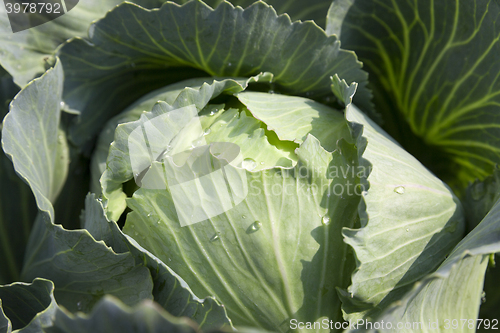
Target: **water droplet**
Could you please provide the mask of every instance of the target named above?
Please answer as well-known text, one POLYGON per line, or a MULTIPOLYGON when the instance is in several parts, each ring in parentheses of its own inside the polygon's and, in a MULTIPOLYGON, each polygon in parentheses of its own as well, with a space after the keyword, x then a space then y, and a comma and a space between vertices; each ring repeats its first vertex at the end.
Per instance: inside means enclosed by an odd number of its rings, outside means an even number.
POLYGON ((481 295, 481 303, 485 303, 486 301, 486 294, 484 290, 481 295))
POLYGON ((229 67, 233 65, 232 64, 230 61, 228 64, 229 67))
POLYGON ((241 217, 244 219, 246 219, 246 216, 244 215, 241 217))
POLYGON ((152 214, 153 213, 149 213, 148 212, 147 217, 150 217, 152 214))
POLYGON ((192 147, 195 148, 200 146, 204 144, 205 142, 204 138, 199 138, 195 140, 192 143, 192 147))
POLYGON ((408 227, 406 230, 406 232, 409 232, 410 231, 408 227))
POLYGON ((486 190, 484 186, 484 183, 480 182, 474 183, 471 189, 471 195, 473 200, 478 201, 482 199, 485 195, 486 194, 486 190))
POLYGON ((160 219, 159 221, 158 219, 157 224, 160 225, 161 223, 160 219))
POLYGON ((405 192, 405 188, 403 186, 399 186, 395 188, 394 191, 395 192, 399 194, 404 194, 405 192))
POLYGON ((243 160, 242 165, 243 168, 249 171, 251 171, 256 168, 257 164, 256 164, 255 160, 254 160, 250 158, 247 158, 243 160))
POLYGON ((276 92, 273 90, 269 90, 268 92, 269 94, 273 94, 276 92))
POLYGON ((169 262, 173 259, 169 258, 169 260, 168 258, 169 262))
POLYGON ((214 242, 218 240, 219 240, 219 236, 216 232, 216 234, 210 238, 210 242, 214 242))
POLYGON ((329 217, 326 215, 322 217, 322 224, 325 225, 329 225, 330 223, 330 217, 329 217))
POLYGON ((66 103, 62 101, 60 103, 60 107, 61 109, 65 109, 66 107, 66 103))
POLYGON ((262 161, 259 163, 262 165, 265 163, 262 161))
POLYGON ((211 130, 212 129, 208 128, 204 130, 204 135, 206 135, 210 134, 211 130))
POLYGON ((255 221, 250 227, 251 231, 257 231, 262 227, 262 223, 259 221, 255 221))
POLYGON ((96 199, 100 202, 102 202, 102 198, 100 198, 96 199))
POLYGON ((76 303, 77 307, 77 310, 80 311, 82 310, 83 306, 82 302, 80 301, 76 303))
POLYGON ((217 112, 219 110, 215 109, 217 110, 212 110, 209 115, 210 116, 214 116, 217 112))

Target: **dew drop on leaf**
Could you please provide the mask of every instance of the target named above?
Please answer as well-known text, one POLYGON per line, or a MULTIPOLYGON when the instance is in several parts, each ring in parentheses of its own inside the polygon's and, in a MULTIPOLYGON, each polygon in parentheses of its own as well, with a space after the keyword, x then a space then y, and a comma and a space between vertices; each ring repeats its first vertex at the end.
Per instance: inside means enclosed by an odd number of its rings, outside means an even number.
POLYGON ((404 194, 405 192, 405 188, 403 186, 399 186, 395 188, 394 191, 395 192, 399 194, 404 194))
POLYGON ((322 224, 325 225, 329 225, 330 223, 330 217, 329 217, 326 215, 322 217, 322 224))
POLYGON ((210 238, 210 242, 214 242, 218 240, 219 240, 219 236, 220 235, 216 234, 210 238))
POLYGON ((263 224, 259 221, 255 221, 250 227, 250 228, 252 231, 256 231, 260 229, 262 225, 263 224))
POLYGON ((257 164, 254 160, 250 158, 247 158, 243 160, 242 165, 243 168, 249 171, 251 171, 256 168, 257 164))
POLYGON ((208 128, 204 130, 204 135, 206 135, 210 134, 211 130, 212 129, 208 128))

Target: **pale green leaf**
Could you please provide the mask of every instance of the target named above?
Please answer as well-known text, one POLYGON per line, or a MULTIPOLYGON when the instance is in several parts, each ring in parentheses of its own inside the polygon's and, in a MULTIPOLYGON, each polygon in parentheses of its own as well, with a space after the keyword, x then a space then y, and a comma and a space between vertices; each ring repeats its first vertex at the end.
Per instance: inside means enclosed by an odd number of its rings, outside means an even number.
MULTIPOLYGON (((474 324, 471 328, 467 325, 462 326, 463 320, 471 320, 476 324, 482 295, 484 276, 490 254, 500 252, 500 202, 496 202, 493 208, 477 227, 470 233, 457 245, 449 256, 436 271, 418 283, 414 287, 401 301, 396 303, 382 314, 377 320, 391 321, 394 325, 398 322, 426 322, 437 323, 437 328, 431 331, 444 332, 451 330, 445 328, 446 321, 456 319, 460 325, 456 328, 452 327, 453 332, 474 332, 474 324)), ((401 330, 401 332, 428 332, 429 328, 424 325, 423 329, 401 330)))
POLYGON ((60 106, 63 82, 63 73, 61 63, 57 62, 54 68, 47 71, 42 77, 31 82, 15 97, 11 104, 10 111, 3 121, 2 138, 2 148, 13 162, 16 171, 31 188, 34 194, 39 209, 47 212, 53 221, 54 213, 52 205, 65 182, 69 160, 67 142, 63 131, 59 130, 60 114, 60 106))
POLYGON ((238 99, 247 107, 253 116, 266 124, 268 130, 275 132, 280 140, 292 141, 300 144, 304 141, 308 134, 315 136, 327 151, 331 151, 335 150, 338 139, 349 137, 349 128, 343 119, 343 115, 324 105, 306 98, 274 94, 251 92, 246 91, 237 94, 238 99))
MULTIPOLYGON (((359 197, 354 194, 355 179, 350 175, 346 178, 328 175, 328 166, 334 166, 346 169, 356 155, 356 150, 345 142, 332 154, 325 151, 313 136, 309 136, 297 151, 298 163, 295 168, 276 168, 253 172, 246 172, 249 188, 248 195, 232 209, 201 222, 183 227, 180 226, 171 191, 139 188, 127 202, 132 211, 128 216, 124 231, 182 276, 199 297, 212 295, 221 300, 234 324, 284 331, 289 330, 289 320, 295 318, 301 321, 313 321, 325 316, 334 321, 341 321, 340 302, 335 290, 336 286, 346 286, 354 263, 341 236, 340 230, 346 226, 354 226, 359 197), (350 183, 350 193, 346 192, 350 183), (338 267, 334 271, 328 267, 338 267)), ((225 167, 227 175, 232 173, 232 167, 230 163, 225 167)))
MULTIPOLYGON (((142 118, 135 122, 120 125, 116 128, 115 140, 109 147, 109 153, 106 164, 107 168, 103 174, 101 180, 104 197, 107 199, 105 203, 108 217, 116 222, 125 209, 126 205, 125 201, 126 195, 123 190, 122 184, 132 179, 137 181, 138 177, 132 169, 129 142, 130 135, 140 126, 147 124, 160 127, 157 131, 161 137, 148 143, 157 147, 152 157, 147 150, 141 150, 145 162, 144 167, 149 166, 162 152, 168 146, 174 135, 179 137, 185 146, 191 148, 192 141, 201 134, 195 131, 189 135, 194 135, 190 142, 182 135, 178 135, 174 130, 179 128, 181 122, 176 119, 165 124, 161 123, 155 124, 153 119, 157 117, 163 117, 167 111, 178 109, 194 105, 198 112, 205 108, 210 100, 222 94, 230 95, 245 89, 250 82, 269 81, 270 77, 265 74, 247 79, 234 80, 230 79, 219 81, 209 80, 210 84, 206 83, 202 84, 193 82, 193 87, 186 87, 180 94, 175 90, 163 97, 161 91, 157 98, 164 98, 172 103, 172 107, 166 102, 161 103, 151 112, 143 114, 142 118)), ((210 117, 210 113, 199 117, 201 121, 206 122, 210 117)), ((145 101, 145 106, 152 101, 154 97, 145 101)), ((182 122, 187 123, 192 118, 184 118, 182 122)), ((136 172, 144 171, 142 168, 136 172)))
POLYGON ((153 279, 153 299, 171 314, 177 317, 188 317, 199 324, 202 329, 213 329, 231 325, 224 308, 214 299, 209 297, 202 300, 196 297, 181 277, 174 272, 160 260, 137 244, 133 239, 123 234, 115 222, 109 221, 106 217, 101 203, 96 199, 94 194, 89 194, 86 200, 85 211, 83 217, 82 226, 89 231, 96 240, 101 240, 113 248, 116 253, 131 252, 137 263, 144 263, 149 269, 153 279))
POLYGON ((344 298, 343 308, 346 319, 372 318, 376 314, 406 293, 413 284, 433 271, 462 237, 465 223, 461 204, 448 187, 431 173, 417 160, 405 151, 381 129, 352 104, 345 115, 348 120, 363 125, 363 135, 367 140, 366 148, 363 154, 363 166, 368 176, 367 191, 363 193, 363 201, 359 209, 361 228, 353 230, 349 229, 344 230, 345 241, 353 247, 358 261, 357 268, 352 277, 352 284, 344 298))

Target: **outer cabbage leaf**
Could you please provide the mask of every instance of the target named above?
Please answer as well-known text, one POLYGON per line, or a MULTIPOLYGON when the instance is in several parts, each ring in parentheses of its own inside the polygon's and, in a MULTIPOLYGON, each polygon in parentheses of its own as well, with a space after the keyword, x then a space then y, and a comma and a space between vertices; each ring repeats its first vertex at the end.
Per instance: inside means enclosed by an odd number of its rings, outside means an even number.
MULTIPOLYGON (((25 327, 31 322, 33 327, 37 325, 38 329, 45 320, 38 314, 44 311, 46 316, 50 316, 54 311, 55 300, 52 293, 54 288, 53 282, 42 279, 35 279, 32 284, 24 283, 14 283, 10 285, 0 286, 0 298, 2 301, 1 307, 5 314, 10 326, 7 330, 8 333, 12 330, 16 330, 25 327)), ((0 326, 0 332, 4 333, 0 326)))
MULTIPOLYGON (((347 292, 340 290, 343 300, 344 319, 351 320, 373 317, 384 308, 402 296, 415 282, 424 277, 435 269, 462 237, 465 224, 461 204, 448 187, 431 173, 417 160, 403 149, 379 127, 352 104, 346 110, 346 117, 349 121, 363 125, 363 136, 367 141, 360 165, 370 172, 367 178, 363 177, 365 191, 359 209, 361 229, 344 229, 345 242, 353 247, 357 260, 357 268, 352 277, 352 283, 347 292)), ((333 81, 333 88, 339 96, 348 96, 350 88, 336 76, 333 81)))
POLYGON ((63 132, 59 130, 62 87, 62 68, 59 61, 55 66, 41 77, 28 84, 13 100, 9 114, 5 117, 2 132, 2 142, 4 150, 13 161, 15 170, 31 188, 34 194, 40 213, 30 236, 26 253, 22 277, 29 281, 37 277, 51 278, 56 284, 56 292, 67 307, 77 309, 80 301, 80 308, 88 310, 101 297, 108 292, 121 296, 131 304, 138 299, 151 297, 151 282, 148 270, 144 267, 137 266, 130 255, 117 255, 103 244, 96 243, 86 231, 69 231, 53 224, 55 220, 53 204, 66 178, 69 161, 66 142, 63 132), (117 287, 126 281, 141 281, 140 287, 129 290, 129 294, 117 287), (75 300, 75 294, 80 295, 75 300))
POLYGON ((35 196, 38 207, 49 214, 50 218, 54 219, 54 211, 52 205, 65 182, 67 174, 67 168, 69 163, 67 142, 63 131, 59 130, 60 120, 60 105, 63 83, 62 77, 63 73, 59 60, 54 67, 46 72, 41 78, 34 80, 21 91, 12 101, 10 111, 3 120, 2 139, 2 148, 13 162, 16 171, 31 188, 35 196))
POLYGON ((128 332, 200 332, 199 327, 193 322, 187 318, 177 318, 164 311, 161 307, 150 301, 144 301, 134 307, 129 307, 113 296, 106 296, 99 302, 91 313, 87 315, 80 312, 73 314, 57 304, 54 295, 54 284, 50 281, 42 279, 35 279, 32 284, 20 283, 0 287, 0 317, 4 311, 12 320, 12 326, 9 319, 4 316, 7 321, 7 326, 0 326, 0 332, 5 333, 11 333, 13 328, 18 333, 63 332, 70 333, 87 332, 106 333, 111 331, 128 332))
POLYGON ((101 201, 95 198, 95 194, 89 194, 86 199, 85 210, 82 216, 82 226, 90 232, 95 239, 103 241, 110 246, 118 253, 131 252, 137 263, 146 265, 149 269, 153 279, 153 299, 172 315, 179 317, 188 317, 197 322, 201 329, 208 330, 232 325, 227 317, 225 310, 215 299, 209 297, 202 300, 196 297, 184 280, 174 272, 160 260, 143 248, 134 240, 123 233, 116 223, 107 219, 101 201))
POLYGON ((58 225, 53 225, 46 214, 41 213, 34 224, 27 250, 22 275, 23 281, 30 281, 37 277, 49 279, 56 285, 55 294, 58 302, 70 310, 89 312, 96 303, 106 294, 114 295, 127 304, 133 305, 144 299, 152 299, 152 283, 149 271, 144 265, 138 264, 130 253, 117 254, 102 242, 96 242, 86 230, 66 230, 58 225))
MULTIPOLYGON (((467 188, 466 195, 464 202, 464 207, 467 215, 467 219, 469 230, 474 229, 483 219, 489 212, 495 204, 500 198, 500 170, 496 166, 494 173, 483 181, 476 181, 467 188)), ((500 302, 500 290, 497 285, 497 282, 500 277, 500 267, 498 264, 498 255, 490 257, 492 264, 496 258, 497 264, 493 264, 488 267, 484 283, 484 294, 482 299, 483 303, 480 309, 479 318, 486 319, 496 319, 500 302)))
MULTIPOLYGON (((59 61, 54 68, 24 88, 12 103, 11 112, 6 116, 2 132, 4 149, 10 154, 17 172, 29 184, 36 196, 38 207, 41 211, 30 237, 22 276, 26 281, 41 276, 53 280, 56 286, 55 292, 59 302, 69 309, 87 311, 105 294, 115 295, 131 306, 141 300, 152 298, 152 285, 150 270, 154 265, 149 258, 148 268, 144 267, 145 259, 138 259, 138 255, 125 250, 118 254, 101 242, 97 242, 86 230, 69 231, 53 223, 58 220, 54 217, 53 203, 61 185, 60 179, 64 179, 67 166, 58 166, 58 162, 63 156, 58 155, 58 141, 57 132, 59 124, 62 81, 62 70, 59 61), (40 159, 42 165, 37 169, 33 169, 40 159)), ((176 301, 177 305, 184 304, 185 308, 177 310, 182 314, 191 315, 201 321, 205 320, 207 327, 219 321, 211 316, 216 312, 219 319, 222 309, 216 309, 217 304, 210 301, 205 306, 205 312, 190 305, 194 296, 185 288, 178 287, 185 284, 177 276, 166 270, 157 268, 155 280, 165 283, 155 287, 164 291, 156 296, 164 299, 165 304, 176 301), (176 295, 171 299, 167 298, 176 295)), ((227 321, 223 313, 221 321, 227 321)))
POLYGON ((296 94, 308 94, 312 97, 320 98, 330 96, 331 92, 327 88, 330 76, 336 73, 350 82, 355 81, 360 83, 359 104, 366 105, 370 99, 370 94, 365 88, 367 78, 354 54, 341 49, 338 40, 333 36, 327 37, 322 29, 312 22, 291 23, 288 16, 277 16, 275 10, 260 1, 247 9, 235 8, 227 2, 222 3, 214 10, 198 0, 180 6, 168 2, 158 10, 147 10, 131 4, 122 4, 92 25, 89 32, 91 43, 77 38, 64 45, 59 52, 66 74, 64 100, 73 109, 79 111, 81 115, 71 134, 72 139, 80 145, 93 138, 102 127, 104 122, 146 93, 174 82, 194 77, 215 76, 252 76, 264 71, 273 72, 277 89, 296 94), (309 65, 303 66, 306 61, 309 65))
MULTIPOLYGON (((289 15, 292 21, 301 20, 303 21, 308 20, 313 20, 320 26, 324 28, 326 23, 326 14, 328 9, 331 4, 331 0, 317 0, 312 3, 299 0, 265 0, 264 2, 273 7, 279 15, 284 14, 289 15)), ((229 2, 236 6, 240 6, 245 8, 253 4, 256 0, 230 0, 229 2)), ((207 0, 206 3, 213 8, 225 1, 222 0, 207 0)), ((186 3, 186 0, 181 1, 177 0, 176 3, 186 3)))
MULTIPOLYGON (((122 2, 122 0, 87 0, 81 1, 67 13, 54 20, 33 28, 15 33, 12 32, 5 7, 0 5, 0 64, 14 77, 14 81, 23 88, 28 82, 46 71, 47 58, 51 56, 59 45, 68 39, 75 36, 86 37, 89 26, 91 22, 103 16, 106 12, 122 2)), ((164 1, 160 0, 138 0, 134 2, 144 7, 151 8, 159 7, 164 1)))
MULTIPOLYGON (((355 51, 369 71, 375 106, 383 116, 385 129, 409 151, 446 182, 460 191, 477 178, 482 179, 493 172, 494 165, 500 161, 500 119, 497 112, 500 102, 500 65, 496 56, 500 53, 500 30, 496 22, 500 13, 499 1, 432 1, 356 0, 349 10, 341 26, 341 39, 343 47, 355 51)), ((337 1, 340 6, 349 7, 350 1, 337 1)), ((340 16, 331 21, 337 24, 340 16)))
MULTIPOLYGON (((480 224, 457 245, 449 256, 440 266, 438 270, 419 282, 415 286, 405 297, 383 313, 377 320, 391 321, 395 327, 397 322, 425 322, 420 329, 402 330, 400 332, 427 332, 430 325, 436 325, 435 331, 447 331, 445 326, 447 322, 455 319, 461 324, 456 328, 452 326, 453 332, 473 332, 476 325, 483 288, 484 275, 491 253, 500 253, 500 202, 497 202, 480 224), (474 324, 469 327, 469 322, 461 327, 464 319, 470 320, 474 324)), ((485 327, 484 323, 480 326, 485 327)))

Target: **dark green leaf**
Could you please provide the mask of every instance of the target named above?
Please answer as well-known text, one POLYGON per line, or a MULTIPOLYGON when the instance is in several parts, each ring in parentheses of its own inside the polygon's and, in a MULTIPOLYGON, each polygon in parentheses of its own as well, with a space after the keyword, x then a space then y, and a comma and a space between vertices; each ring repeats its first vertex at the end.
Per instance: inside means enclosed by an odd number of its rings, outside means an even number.
POLYGON ((496 202, 500 199, 500 169, 496 166, 493 173, 482 181, 477 180, 466 189, 466 195, 464 201, 464 206, 468 222, 469 231, 470 230, 474 229, 488 213, 496 202))
POLYGON ((34 319, 40 312, 45 312, 45 315, 53 314, 55 301, 52 294, 54 286, 51 281, 40 279, 35 279, 32 284, 22 283, 16 283, 4 286, 0 286, 0 298, 2 301, 2 307, 6 317, 11 321, 13 330, 21 329, 26 326, 31 322, 33 327, 36 326, 40 329, 40 318, 34 319))
POLYGON ((370 95, 365 87, 367 77, 353 53, 342 50, 336 37, 328 36, 312 22, 291 23, 287 16, 276 16, 276 12, 265 3, 257 3, 244 10, 232 7, 229 3, 222 3, 214 10, 199 1, 193 1, 181 6, 168 2, 158 10, 147 10, 131 4, 122 4, 107 14, 105 18, 93 24, 90 30, 91 43, 76 38, 63 46, 59 53, 65 69, 65 101, 71 108, 81 112, 81 117, 73 129, 72 139, 80 145, 93 138, 107 120, 145 93, 174 82, 193 77, 214 76, 251 76, 264 71, 273 72, 277 89, 294 94, 307 94, 311 97, 323 97, 331 95, 329 77, 336 73, 349 82, 356 81, 360 86, 360 92, 356 95, 359 105, 370 105, 370 95))
POLYGON ((494 164, 500 162, 500 119, 498 110, 500 103, 500 63, 497 58, 500 53, 500 29, 497 23, 500 12, 500 3, 496 1, 473 0, 467 1, 444 1, 422 0, 418 1, 370 0, 357 0, 348 12, 341 29, 342 46, 355 51, 369 72, 376 108, 383 116, 385 129, 407 149, 440 177, 461 192, 469 182, 478 178, 482 179, 493 172, 494 164))
POLYGON ((64 306, 71 311, 82 311, 89 312, 96 303, 106 294, 111 294, 121 299, 125 304, 133 305, 144 299, 152 299, 151 291, 153 287, 149 270, 142 265, 136 263, 131 253, 116 254, 102 242, 96 242, 86 230, 66 230, 60 226, 52 224, 47 214, 42 212, 38 217, 32 232, 27 250, 22 276, 23 280, 28 281, 38 277, 47 278, 55 283, 55 294, 59 304, 64 306))
POLYGON ((0 150, 0 180, 1 184, 0 193, 0 284, 10 283, 19 280, 19 276, 21 269, 26 246, 31 228, 37 213, 37 208, 32 194, 29 187, 17 176, 10 160, 0 150))
MULTIPOLYGON (((85 0, 80 2, 67 13, 54 20, 33 28, 15 33, 12 32, 7 16, 5 6, 0 6, 0 64, 14 77, 14 81, 21 87, 25 86, 29 81, 45 72, 48 59, 59 45, 68 39, 75 36, 86 37, 90 23, 101 17, 115 6, 123 2, 122 0, 85 0)), ((135 3, 147 8, 159 7, 165 0, 136 0, 135 3)))

